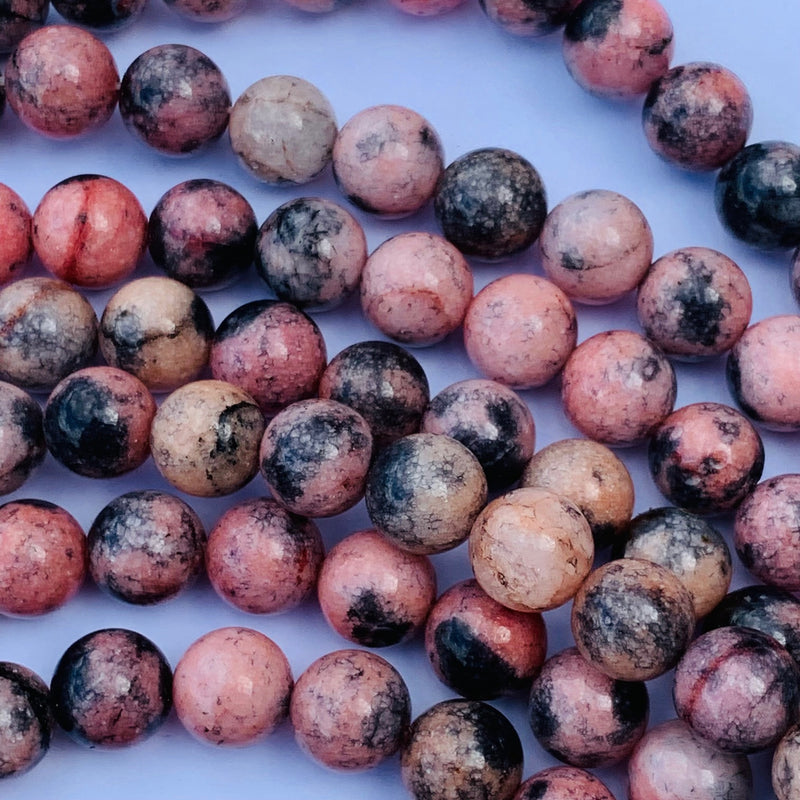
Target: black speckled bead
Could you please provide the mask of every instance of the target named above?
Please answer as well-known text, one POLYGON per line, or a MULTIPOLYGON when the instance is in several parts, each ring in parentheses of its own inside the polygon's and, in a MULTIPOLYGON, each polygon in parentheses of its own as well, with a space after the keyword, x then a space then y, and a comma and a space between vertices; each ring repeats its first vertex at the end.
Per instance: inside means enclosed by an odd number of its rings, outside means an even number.
POLYGON ((39 676, 25 667, 11 662, 0 662, 0 779, 26 772, 40 762, 49 749, 53 724, 49 701, 49 692, 47 686, 39 676))
POLYGON ((546 193, 540 175, 526 159, 514 152, 500 148, 486 148, 467 153, 448 166, 439 182, 434 199, 434 210, 445 237, 465 254, 489 260, 501 259, 525 249, 533 243, 539 235, 547 213, 546 193))
POLYGON ((0 54, 8 53, 29 33, 43 25, 47 17, 50 5, 49 0, 5 0, 0 6, 0 54))
POLYGON ((118 29, 131 23, 144 10, 147 0, 52 0, 53 8, 65 19, 82 27, 104 32, 118 29))
POLYGON ((480 0, 480 6, 491 20, 509 33, 520 36, 539 37, 551 33, 564 25, 571 10, 578 4, 579 0, 480 0))
POLYGON ((721 170, 717 178, 715 196, 717 212, 722 222, 733 235, 749 244, 763 249, 792 247, 800 244, 800 146, 782 141, 767 141, 747 146, 721 170))
POLYGON ((43 461, 46 453, 46 448, 43 430, 43 416, 39 404, 24 391, 11 384, 0 382, 0 495, 10 493, 21 487, 33 472, 43 461))

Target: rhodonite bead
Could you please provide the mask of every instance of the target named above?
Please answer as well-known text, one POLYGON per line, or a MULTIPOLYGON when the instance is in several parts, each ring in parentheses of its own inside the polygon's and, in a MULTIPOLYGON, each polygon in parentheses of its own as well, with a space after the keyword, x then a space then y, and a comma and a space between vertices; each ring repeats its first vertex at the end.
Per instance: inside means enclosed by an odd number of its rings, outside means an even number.
POLYGON ((323 656, 310 665, 298 679, 291 698, 290 714, 297 741, 302 750, 315 760, 334 769, 352 771, 370 769, 396 753, 405 739, 410 719, 410 699, 407 687, 402 677, 392 665, 374 653, 353 649, 334 651, 323 656))
POLYGON ((124 73, 120 88, 119 106, 123 121, 130 132, 147 145, 163 153, 177 155, 193 153, 221 136, 227 127, 231 99, 227 82, 219 68, 208 56, 196 49, 182 44, 163 44, 149 49, 134 60, 124 73))
POLYGON ((667 72, 674 49, 672 24, 664 8, 655 0, 586 0, 578 5, 567 20, 563 42, 563 55, 567 69, 579 85, 597 95, 614 98, 627 98, 646 92, 652 83, 667 72))
POLYGON ((581 0, 480 0, 481 7, 489 18, 509 33, 520 36, 540 37, 551 33, 564 25, 571 11, 581 0))
POLYGON ((229 133, 232 147, 243 167, 259 180, 272 184, 303 184, 317 176, 330 163, 337 131, 335 113, 330 103, 316 86, 298 77, 280 75, 263 78, 250 86, 239 96, 230 112, 229 133))
POLYGON ((650 680, 668 671, 678 662, 690 641, 696 623, 691 595, 676 576, 668 569, 652 562, 625 558, 609 562, 595 570, 586 580, 576 594, 572 610, 572 631, 582 656, 600 671, 617 680, 627 681, 650 680))
POLYGON ((754 629, 734 627, 714 629, 702 635, 692 643, 676 668, 673 691, 674 704, 679 717, 689 724, 695 732, 719 750, 732 753, 751 753, 775 745, 797 720, 800 670, 787 651, 771 637, 754 629))
POLYGON ((288 660, 279 646, 260 632, 244 627, 226 627, 209 632, 190 645, 176 666, 173 685, 173 697, 178 718, 189 733, 201 742, 221 746, 244 746, 252 744, 273 732, 288 715, 290 696, 294 682, 288 660))
POLYGON ((352 642, 369 647, 384 647, 408 640, 423 626, 436 596, 436 573, 428 556, 403 551, 374 529, 352 533, 332 548, 325 558, 316 586, 320 607, 328 623, 338 634, 352 642))
POLYGON ((668 355, 679 359, 691 361, 718 355, 730 349, 740 338, 749 323, 752 310, 752 292, 746 276, 734 261, 718 251, 701 247, 687 247, 668 253, 654 262, 639 286, 637 298, 637 316, 646 336, 668 355))
POLYGON ((496 800, 510 800, 519 786, 522 773, 523 753, 520 738, 507 718, 499 711, 483 702, 455 699, 437 703, 415 719, 401 755, 401 772, 403 782, 414 800, 479 800, 484 797, 496 800))
POLYGON ((547 646, 547 632, 541 614, 515 611, 505 607, 487 595, 473 579, 453 585, 436 601, 427 620, 425 634, 425 649, 437 677, 449 687, 468 699, 485 700, 511 694, 528 687, 544 662, 547 646))
POLYGON ((800 726, 795 726, 788 731, 776 748, 773 758, 771 775, 772 779, 772 784, 777 800, 794 800, 800 790, 800 726))
POLYGON ((636 287, 649 269, 653 253, 653 234, 640 208, 623 195, 608 190, 591 190, 572 195, 555 207, 546 218, 539 239, 543 268, 548 278, 557 285, 574 301, 599 305, 613 302, 636 287))
POLYGON ((394 6, 405 13, 417 16, 433 16, 443 14, 451 11, 461 5, 464 0, 389 0, 394 6))
POLYGON ((0 495, 9 493, 19 489, 42 462, 47 451, 43 431, 43 416, 39 404, 23 390, 11 384, 0 381, 0 495))
POLYGON ((56 667, 50 687, 53 710, 57 722, 72 739, 89 747, 99 746, 113 748, 134 744, 152 735, 165 720, 172 706, 172 673, 165 657, 152 641, 137 632, 118 628, 110 628, 92 632, 75 641, 63 654, 56 667))
MULTIPOLYGON (((5 184, 0 183, 0 284, 6 283, 16 276, 18 272, 24 268, 30 260, 33 250, 31 234, 32 224, 32 217, 25 203, 20 196, 5 184)), ((0 115, 4 102, 4 89, 0 88, 0 115)))
POLYGON ((567 497, 580 509, 589 524, 597 548, 605 547, 621 535, 631 518, 634 504, 634 486, 630 474, 622 461, 606 446, 588 439, 565 439, 550 444, 536 453, 525 467, 520 480, 520 487, 537 486, 567 497))
POLYGON ((676 377, 670 362, 660 350, 639 334, 626 330, 612 330, 596 334, 583 342, 571 353, 565 364, 562 376, 561 396, 565 414, 573 425, 587 437, 610 446, 627 446, 641 443, 656 430, 673 409, 677 391, 676 377))
POLYGON ((678 506, 696 514, 711 514, 735 508, 755 487, 761 476, 764 465, 764 447, 759 435, 747 418, 729 406, 711 402, 701 402, 685 406, 668 415, 653 433, 648 446, 648 457, 651 474, 658 488, 666 498, 678 506))
POLYGON ((122 0, 121 2, 112 0, 52 0, 52 7, 65 19, 82 27, 92 29, 104 33, 124 27, 133 22, 144 10, 147 0, 122 0))
POLYGON ((247 0, 164 0, 167 6, 181 16, 196 22, 207 23, 217 23, 229 20, 244 12, 247 6, 247 0))
POLYGON ((729 354, 726 367, 728 384, 735 401, 750 418, 767 428, 775 430, 800 430, 800 341, 800 315, 788 314, 768 317, 757 322, 745 330, 729 354))
POLYGON ((6 0, 0 10, 0 54, 9 53, 28 34, 39 28, 44 24, 48 14, 50 5, 49 0, 6 0))
POLYGON ((38 675, 24 666, 10 662, 0 662, 0 779, 25 773, 41 761, 50 747, 53 724, 52 714, 50 708, 48 687, 38 675))
POLYGON ((800 146, 785 141, 766 141, 747 146, 722 168, 717 177, 715 195, 717 214, 730 233, 752 246, 764 249, 793 247, 800 244, 800 146))
POLYGON ((445 237, 465 254, 491 260, 505 258, 525 249, 539 236, 547 210, 546 192, 541 177, 530 162, 515 152, 500 148, 485 148, 472 151, 458 158, 447 167, 438 184, 434 198, 434 208, 437 219, 445 237))
POLYGON ((33 392, 47 392, 69 374, 85 366, 95 355, 97 348, 98 321, 92 306, 79 292, 64 282, 46 277, 34 277, 13 282, 0 291, 0 378, 33 392))
POLYGON ((32 130, 52 138, 72 138, 88 132, 104 124, 111 116, 117 104, 119 89, 119 77, 114 60, 106 45, 89 33, 77 27, 62 25, 50 25, 28 34, 15 48, 5 68, 5 81, 8 103, 23 123, 32 130))
POLYGON ((576 648, 571 647, 556 654, 546 661, 531 687, 528 709, 530 725, 539 743, 550 753, 560 760, 577 767, 599 767, 614 764, 627 757, 645 732, 649 716, 649 696, 644 682, 615 680, 602 673, 584 659, 576 648))
POLYGON ((333 147, 333 172, 340 190, 350 202, 367 212, 392 217, 402 217, 417 211, 432 197, 443 169, 443 149, 437 133, 426 119, 411 109, 394 105, 381 105, 368 108, 355 115, 341 129, 333 147))
POLYGON ((684 721, 675 719, 663 723, 648 731, 636 746, 628 765, 629 800, 676 800, 687 797, 699 800, 751 800, 753 788, 752 771, 747 756, 722 752, 698 735, 684 721))
POLYGON ((690 170, 713 170, 722 166, 740 151, 745 144, 752 125, 753 115, 752 104, 746 87, 735 74, 720 65, 706 62, 694 62, 673 68, 651 86, 644 103, 642 120, 645 135, 652 150, 669 162, 690 170))
POLYGON ((524 782, 514 796, 512 800, 615 800, 613 795, 603 782, 590 773, 582 769, 573 767, 550 767, 533 775, 524 782))

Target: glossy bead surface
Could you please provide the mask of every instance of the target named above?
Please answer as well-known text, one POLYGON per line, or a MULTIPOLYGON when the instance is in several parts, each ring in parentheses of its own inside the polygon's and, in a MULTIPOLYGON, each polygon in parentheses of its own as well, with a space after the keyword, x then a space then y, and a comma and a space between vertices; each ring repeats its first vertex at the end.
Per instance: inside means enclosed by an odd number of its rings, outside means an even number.
POLYGON ((50 747, 53 724, 52 714, 50 710, 48 687, 36 673, 19 664, 0 661, 0 779, 25 773, 41 761, 50 747))
POLYGON ((564 25, 571 10, 578 4, 579 0, 480 0, 481 7, 489 18, 506 31, 514 35, 535 37, 544 36, 564 25))
POLYGON ((7 494, 20 488, 43 461, 47 451, 43 431, 43 416, 39 404, 24 391, 9 383, 0 382, 0 495, 7 494))
POLYGON ((551 767, 536 773, 526 780, 520 787, 518 792, 514 795, 513 800, 616 800, 606 785, 592 774, 579 767, 551 767))
MULTIPOLYGON (((0 183, 0 284, 6 283, 16 276, 29 263, 33 250, 31 235, 32 217, 25 203, 20 196, 5 184, 0 183)), ((0 115, 4 102, 4 90, 0 90, 0 115)))
POLYGON ((18 43, 28 34, 39 28, 45 23, 50 7, 49 0, 7 0, 0 11, 0 53, 5 54, 11 52, 18 43))

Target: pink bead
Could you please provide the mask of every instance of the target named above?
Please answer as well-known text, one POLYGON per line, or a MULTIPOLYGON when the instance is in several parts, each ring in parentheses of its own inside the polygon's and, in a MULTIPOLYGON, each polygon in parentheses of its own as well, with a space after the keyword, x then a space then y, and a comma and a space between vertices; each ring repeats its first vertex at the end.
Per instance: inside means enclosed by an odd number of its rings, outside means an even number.
POLYGON ((178 14, 195 22, 208 23, 217 23, 227 21, 243 13, 247 6, 247 0, 165 0, 166 6, 178 14))
POLYGON ((31 215, 24 201, 10 187, 0 183, 0 284, 10 281, 29 261, 33 251, 31 235, 32 220, 31 215))
POLYGON ((130 190, 114 179, 97 175, 79 175, 58 183, 45 194, 33 215, 33 242, 36 253, 49 271, 63 280, 85 288, 98 289, 113 285, 132 273, 145 250, 147 239, 147 219, 137 199, 130 190))
POLYGON ((351 202, 368 212, 395 217, 406 216, 421 208, 432 196, 443 169, 443 151, 438 135, 427 120, 411 109, 393 105, 382 105, 365 109, 350 119, 339 132, 333 148, 333 163, 334 175, 341 191, 351 202))
POLYGON ((436 343, 458 328, 462 321, 472 298, 473 278, 469 266, 459 251, 442 237, 427 233, 404 233, 391 238, 375 250, 365 263, 361 283, 361 302, 365 315, 379 330, 396 340, 409 345, 424 346, 436 343))
POLYGON ((50 25, 33 32, 22 40, 12 54, 5 71, 6 90, 9 104, 26 126, 44 135, 56 138, 69 138, 78 136, 102 125, 110 118, 116 106, 119 92, 119 76, 112 56, 105 44, 81 28, 63 25, 50 25))
POLYGON ((12 384, 0 381, 0 494, 10 493, 20 488, 41 464, 47 452, 43 432, 43 417, 40 405, 22 389, 12 384))
POLYGON ((573 767, 550 767, 533 775, 524 782, 514 796, 512 800, 616 800, 605 784, 593 775, 585 770, 573 767))
POLYGON ((796 726, 790 729, 775 749, 772 765, 772 784, 777 800, 795 800, 800 790, 800 726, 796 726))
POLYGON ((215 745, 242 746, 250 745, 271 733, 287 717, 293 680, 289 663, 281 649, 270 639, 257 631, 242 627, 228 627, 212 631, 194 642, 184 654, 175 669, 173 691, 175 709, 183 726, 198 740, 215 745))
POLYGON ((581 0, 481 0, 480 5, 489 18, 511 34, 532 37, 544 36, 564 25, 571 11, 581 0))
POLYGON ((574 348, 577 337, 577 320, 571 303, 561 289, 543 278, 527 274, 513 274, 495 280, 480 291, 469 305, 464 321, 464 342, 469 359, 485 376, 516 389, 525 389, 544 385, 557 374, 574 348))
POLYGON ((440 15, 452 11, 464 2, 464 0, 390 0, 391 4, 405 13, 418 16, 431 16, 440 15))

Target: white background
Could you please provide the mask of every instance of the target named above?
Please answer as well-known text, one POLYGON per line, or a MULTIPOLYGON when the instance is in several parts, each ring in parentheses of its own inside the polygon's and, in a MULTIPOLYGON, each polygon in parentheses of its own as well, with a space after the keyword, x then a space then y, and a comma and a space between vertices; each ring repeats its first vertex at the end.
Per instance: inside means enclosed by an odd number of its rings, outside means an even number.
MULTIPOLYGON (((202 26, 175 16, 158 0, 152 0, 142 17, 127 29, 104 37, 122 73, 136 56, 156 43, 187 42, 209 55, 227 76, 234 99, 255 80, 270 74, 296 74, 316 84, 334 104, 340 125, 362 108, 379 103, 407 104, 427 117, 442 136, 448 162, 474 147, 503 146, 520 152, 538 167, 547 188, 550 208, 572 192, 596 187, 621 191, 641 206, 653 227, 656 256, 680 246, 700 245, 718 248, 738 262, 752 281, 755 319, 798 310, 788 288, 788 253, 757 254, 724 233, 712 207, 713 176, 683 174, 651 154, 640 129, 640 102, 614 103, 587 96, 569 77, 560 58, 560 34, 537 40, 515 39, 487 21, 474 0, 447 16, 426 19, 407 17, 382 0, 360 1, 324 17, 307 15, 273 0, 252 0, 244 16, 223 25, 202 26)), ((192 740, 173 715, 150 741, 121 751, 89 751, 57 732, 50 754, 31 774, 4 782, 1 792, 5 798, 284 798, 405 798, 396 758, 367 774, 335 774, 309 761, 296 747, 288 724, 269 739, 243 750, 215 750, 192 740)), ((126 626, 150 636, 174 665, 191 642, 210 629, 226 625, 249 625, 271 636, 287 653, 296 677, 320 654, 349 645, 328 630, 314 601, 276 618, 251 616, 226 607, 204 580, 185 595, 159 607, 137 608, 113 601, 88 584, 76 599, 43 619, 0 621, 0 658, 26 664, 48 680, 61 653, 78 637, 102 626, 126 626)), ((233 184, 252 202, 260 224, 278 204, 305 193, 339 198, 329 171, 307 187, 277 190, 259 184, 239 168, 225 138, 200 156, 173 160, 150 151, 127 134, 117 113, 103 130, 77 141, 54 142, 27 131, 8 109, 0 122, 0 179, 19 192, 33 210, 48 187, 71 175, 92 171, 122 180, 137 194, 147 214, 167 188, 184 179, 206 176, 233 184)), ((800 140, 799 55, 800 5, 782 0, 663 0, 677 31, 675 64, 699 60, 716 61, 736 71, 750 89, 756 112, 751 141, 774 139, 800 140)), ((87 528, 106 502, 133 488, 168 489, 150 462, 126 477, 102 481, 77 478, 48 457, 42 469, 14 497, 40 497, 63 505, 87 528)), ((379 651, 400 669, 411 689, 414 716, 453 694, 433 677, 419 641, 379 651)), ((436 347, 415 352, 428 373, 433 394, 455 380, 476 376, 457 333, 436 347)), ((704 398, 731 403, 724 380, 724 358, 700 365, 678 364, 678 406, 704 398)), ((361 317, 357 301, 317 317, 332 356, 349 343, 378 336, 361 317)), ((576 433, 563 418, 556 383, 525 394, 538 426, 538 447, 576 433)), ((638 328, 630 297, 604 308, 578 308, 580 340, 609 327, 638 328)), ((556 762, 534 740, 526 721, 524 696, 496 703, 515 722, 525 748, 525 776, 556 762)), ((798 435, 763 432, 767 455, 764 477, 798 469, 798 435)), ((217 324, 240 303, 269 294, 253 273, 231 289, 205 295, 217 324)), ((394 232, 437 229, 430 209, 406 220, 386 222, 355 212, 366 228, 370 250, 394 232)), ((635 479, 637 513, 665 503, 650 481, 643 447, 621 452, 635 479)), ((186 498, 209 527, 236 501, 266 492, 259 476, 235 496, 213 500, 186 498)), ((499 266, 475 265, 476 289, 508 271, 542 272, 535 249, 499 266)), ((350 512, 320 523, 327 546, 369 523, 362 503, 350 512)), ((465 548, 435 557, 441 591, 469 574, 465 548)), ((567 608, 547 614, 551 654, 571 644, 567 608)), ((654 723, 672 716, 670 675, 650 683, 654 723)), ((757 800, 770 799, 767 754, 753 758, 757 800)), ((620 800, 627 795, 623 768, 599 771, 620 800)), ((99 314, 110 291, 90 295, 99 314)), ((736 586, 753 582, 737 563, 736 586)), ((731 519, 726 515, 714 521, 728 535, 731 519)), ((154 274, 152 263, 144 262, 137 274, 154 274)))

